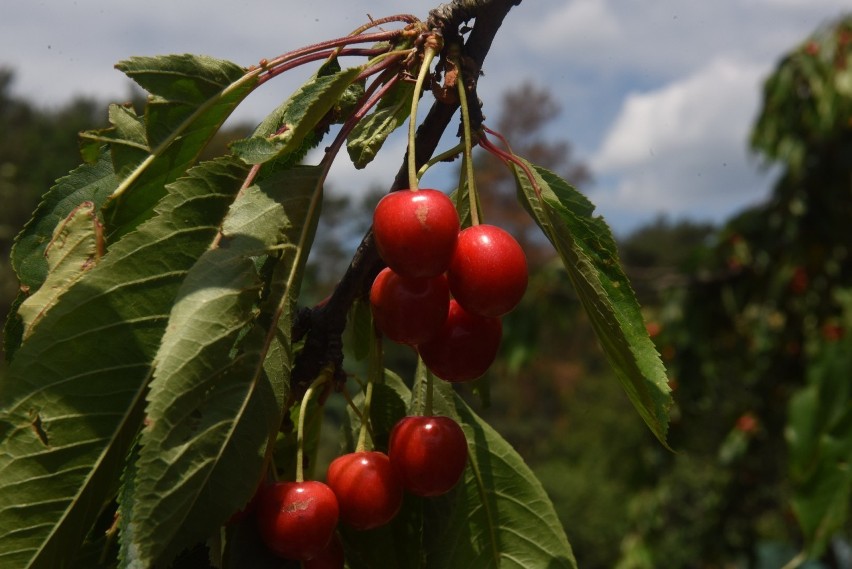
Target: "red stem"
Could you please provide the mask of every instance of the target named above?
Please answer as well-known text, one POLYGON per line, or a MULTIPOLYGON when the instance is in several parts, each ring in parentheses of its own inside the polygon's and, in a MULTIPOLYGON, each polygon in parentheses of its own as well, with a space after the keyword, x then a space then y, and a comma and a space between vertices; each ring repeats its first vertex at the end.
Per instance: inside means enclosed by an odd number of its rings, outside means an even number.
MULTIPOLYGON (((480 146, 502 160, 504 163, 511 162, 521 168, 531 184, 538 199, 542 202, 541 190, 537 183, 533 174, 528 165, 512 153, 504 151, 496 146, 488 140, 486 136, 482 134, 478 142, 480 146)), ((501 138, 508 147, 508 143, 506 143, 504 138, 490 129, 484 129, 501 138)))
MULTIPOLYGON (((301 57, 318 52, 356 43, 374 43, 384 41, 389 41, 405 33, 404 29, 387 31, 337 38, 314 44, 283 54, 265 62, 263 66, 270 73, 274 72, 276 68, 288 62, 301 57)), ((380 48, 377 53, 387 52, 389 48, 380 48)), ((259 82, 265 81, 264 77, 260 77, 259 82)), ((331 54, 327 52, 326 57, 331 54)))
MULTIPOLYGON (((335 54, 335 50, 329 49, 297 57, 268 70, 268 72, 258 78, 258 86, 283 73, 306 63, 326 59, 335 54)), ((366 56, 370 57, 382 54, 388 52, 387 48, 348 48, 340 51, 339 55, 344 56, 366 56)))

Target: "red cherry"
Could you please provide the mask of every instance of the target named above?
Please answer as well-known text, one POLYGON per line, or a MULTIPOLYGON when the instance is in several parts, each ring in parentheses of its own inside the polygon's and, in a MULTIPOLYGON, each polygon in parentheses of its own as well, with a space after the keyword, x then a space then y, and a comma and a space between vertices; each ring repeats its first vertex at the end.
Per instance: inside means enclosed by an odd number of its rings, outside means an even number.
POLYGON ((426 497, 445 494, 456 485, 464 471, 467 459, 467 443, 461 427, 452 418, 441 416, 410 416, 402 419, 395 425, 390 436, 389 455, 391 462, 399 474, 404 488, 413 494, 426 497))
POLYGON ((418 346, 419 354, 428 368, 439 378, 452 382, 462 382, 477 378, 484 374, 496 358, 502 335, 502 325, 500 319, 480 316, 466 311, 457 301, 451 300, 447 319, 438 334, 430 340, 418 346))
POLYGON ((364 530, 378 527, 387 523, 396 515, 402 505, 403 491, 398 475, 391 465, 387 455, 377 451, 362 451, 348 454, 338 457, 330 464, 327 474, 327 482, 339 500, 341 520, 355 529, 364 530))
POLYGON ((343 569, 345 562, 344 550, 343 545, 338 534, 335 533, 327 547, 313 558, 302 563, 302 569, 343 569))
POLYGON ((278 482, 264 489, 257 506, 257 520, 259 532, 262 539, 269 549, 281 557, 297 560, 307 560, 319 554, 328 544, 338 523, 339 510, 336 496, 328 486, 318 481, 307 481, 303 482, 278 482))
POLYGON ((379 329, 390 339, 399 343, 414 345, 424 342, 436 334, 446 319, 449 307, 449 289, 444 274, 428 279, 417 279, 401 277, 389 268, 385 268, 377 276, 371 288, 370 299, 373 317, 379 329))
POLYGON ((397 273, 405 277, 420 278, 434 277, 446 271, 452 257, 459 231, 459 219, 452 201, 442 192, 432 189, 421 189, 416 191, 397 191, 384 196, 376 206, 373 219, 373 232, 378 252, 385 263, 397 273))
POLYGON ((459 234, 456 248, 448 272, 448 282, 453 296, 467 311, 484 316, 496 317, 508 313, 519 303, 527 287, 528 276, 526 258, 522 249, 518 243, 509 233, 498 227, 490 225, 477 225, 465 229, 459 234))

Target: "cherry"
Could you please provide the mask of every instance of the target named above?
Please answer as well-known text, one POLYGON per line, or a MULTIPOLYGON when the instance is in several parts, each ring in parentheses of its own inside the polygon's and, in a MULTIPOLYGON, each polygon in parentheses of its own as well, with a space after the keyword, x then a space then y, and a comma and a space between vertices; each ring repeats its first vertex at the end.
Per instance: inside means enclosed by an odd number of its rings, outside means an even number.
POLYGON ((414 345, 424 342, 434 336, 443 325, 449 309, 449 290, 446 278, 443 274, 429 279, 414 279, 400 276, 389 268, 385 268, 377 276, 371 288, 370 299, 373 317, 379 329, 390 339, 399 343, 414 345))
POLYGON ((318 481, 306 481, 302 482, 278 482, 263 489, 257 508, 257 520, 260 536, 269 549, 281 557, 296 560, 307 560, 319 554, 329 543, 338 523, 339 511, 337 499, 333 491, 326 485, 318 481))
POLYGON ((419 354, 428 368, 439 378, 452 382, 468 381, 479 377, 485 373, 496 357, 502 335, 502 325, 500 319, 480 316, 469 312, 462 308, 457 301, 451 300, 447 319, 438 334, 428 341, 418 346, 419 354))
POLYGON ((442 495, 448 492, 456 485, 464 471, 467 459, 467 443, 461 427, 452 418, 441 416, 410 416, 402 419, 395 425, 391 433, 389 445, 389 455, 391 462, 399 474, 404 488, 415 495, 426 497, 442 495))
POLYGON ((338 534, 335 533, 327 547, 311 559, 302 563, 302 569, 344 569, 345 559, 343 545, 338 534))
POLYGON ((383 197, 377 205, 373 216, 373 233, 378 252, 385 263, 397 273, 405 277, 430 278, 445 272, 451 260, 459 231, 459 219, 452 201, 442 192, 432 189, 421 189, 416 191, 406 190, 393 192, 383 197))
POLYGON ((454 298, 468 311, 483 316, 496 317, 508 313, 519 303, 527 287, 528 277, 526 257, 518 242, 506 231, 493 225, 476 225, 465 229, 459 234, 456 248, 447 274, 450 289, 454 298))
POLYGON ((340 516, 342 521, 357 530, 367 530, 386 524, 396 515, 402 505, 403 491, 398 475, 392 466, 387 455, 377 451, 361 451, 340 456, 333 461, 328 468, 327 477, 328 484, 336 495, 340 506, 340 516))

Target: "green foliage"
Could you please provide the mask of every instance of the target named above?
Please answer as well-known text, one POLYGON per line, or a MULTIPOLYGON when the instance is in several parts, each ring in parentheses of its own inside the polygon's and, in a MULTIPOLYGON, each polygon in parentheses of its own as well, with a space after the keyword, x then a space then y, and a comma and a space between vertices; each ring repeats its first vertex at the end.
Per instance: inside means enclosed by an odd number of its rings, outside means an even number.
MULTIPOLYGON (((852 454, 852 384, 849 380, 849 372, 852 368, 852 335, 847 334, 842 338, 827 343, 816 341, 812 362, 807 371, 807 385, 796 393, 790 400, 788 439, 790 456, 790 475, 794 490, 792 504, 806 539, 808 556, 819 557, 835 533, 842 528, 849 514, 849 505, 852 500, 852 470, 849 466, 852 454)), ((847 331, 852 325, 852 290, 836 291, 844 308, 843 325, 847 331)))
POLYGON ((123 462, 143 418, 144 389, 150 365, 167 322, 168 314, 183 276, 216 235, 216 229, 240 184, 226 164, 215 163, 201 168, 184 181, 174 184, 158 207, 156 216, 113 246, 101 262, 72 286, 42 319, 16 353, 0 386, 0 401, 4 401, 0 422, 0 466, 3 507, 0 517, 0 559, 14 566, 56 566, 74 550, 116 489, 123 462))
POLYGON ((359 123, 348 137, 347 148, 350 157, 356 168, 363 168, 373 160, 389 135, 395 130, 404 124, 409 114, 411 101, 414 91, 414 86, 407 82, 398 82, 380 102, 377 106, 376 110, 359 123))
POLYGON ((317 73, 259 125, 252 137, 235 142, 230 146, 233 152, 248 164, 261 164, 289 153, 296 153, 294 162, 300 160, 311 145, 306 148, 303 144, 306 137, 313 132, 317 124, 338 104, 338 99, 344 95, 362 68, 355 67, 342 71, 338 68, 336 72, 328 73, 317 73))
POLYGON ((751 137, 755 149, 784 168, 768 202, 744 211, 720 230, 684 281, 687 286, 666 293, 656 315, 657 342, 667 361, 676 400, 669 440, 687 457, 662 457, 650 473, 657 483, 636 500, 632 523, 636 536, 625 556, 625 567, 657 566, 664 562, 674 567, 691 566, 692 560, 677 557, 689 548, 692 558, 720 565, 739 559, 750 559, 755 566, 772 543, 803 551, 796 563, 813 556, 832 564, 827 545, 848 538, 850 431, 848 413, 852 399, 848 388, 852 365, 848 357, 847 291, 852 285, 852 271, 848 259, 852 237, 852 202, 849 198, 852 133, 850 96, 840 87, 847 79, 851 37, 848 17, 828 26, 783 59, 766 83, 763 108, 751 137), (667 523, 650 526, 650 513, 667 523))
POLYGON ((612 367, 630 399, 653 433, 665 446, 668 423, 668 410, 672 403, 664 367, 653 344, 649 339, 639 307, 630 285, 619 264, 615 241, 606 223, 599 217, 591 217, 595 206, 566 182, 548 170, 525 163, 535 180, 528 180, 526 171, 516 167, 516 177, 526 205, 559 254, 612 367))

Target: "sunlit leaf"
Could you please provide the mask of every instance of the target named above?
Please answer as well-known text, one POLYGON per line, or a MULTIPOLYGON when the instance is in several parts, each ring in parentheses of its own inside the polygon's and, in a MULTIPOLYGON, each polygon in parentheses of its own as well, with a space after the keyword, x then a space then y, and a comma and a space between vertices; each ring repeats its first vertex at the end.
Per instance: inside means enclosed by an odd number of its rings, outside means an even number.
POLYGON ((56 185, 47 192, 28 223, 17 237, 11 253, 12 265, 22 285, 32 292, 38 289, 47 277, 48 265, 44 252, 52 238, 55 228, 81 204, 87 201, 92 202, 97 210, 118 185, 118 179, 114 173, 108 153, 101 152, 97 161, 93 164, 84 164, 57 181, 56 185))
POLYGON ((411 101, 414 90, 414 84, 407 82, 397 82, 381 100, 373 112, 360 121, 350 134, 347 143, 347 149, 350 157, 356 168, 361 169, 371 162, 383 145, 389 135, 399 127, 404 124, 410 113, 411 101))
POLYGON ((57 227, 45 252, 49 272, 43 287, 25 300, 18 309, 26 329, 24 336, 30 335, 32 330, 56 302, 59 297, 66 291, 87 271, 94 267, 102 252, 102 245, 100 225, 94 214, 94 202, 84 202, 69 214, 65 221, 57 227))
POLYGON ((301 150, 300 154, 304 153, 303 143, 308 135, 313 132, 320 120, 336 106, 341 95, 347 90, 361 70, 358 66, 328 75, 317 74, 304 84, 290 98, 263 121, 252 137, 232 143, 231 148, 234 153, 249 164, 260 164, 287 154, 301 150))
MULTIPOLYGON (((220 245, 206 252, 192 268, 180 288, 157 356, 143 431, 130 518, 132 541, 124 544, 135 561, 146 567, 172 559, 180 550, 213 534, 234 512, 246 504, 257 488, 267 451, 281 423, 281 411, 289 384, 264 372, 263 364, 268 338, 276 332, 256 323, 248 336, 241 333, 253 323, 259 311, 262 282, 253 258, 277 250, 283 251, 286 271, 300 270, 306 256, 302 235, 316 225, 317 208, 310 209, 322 172, 317 167, 302 167, 263 178, 240 194, 224 223, 220 245)), ((295 291, 287 291, 282 302, 292 303, 295 291)), ((298 291, 298 280, 289 284, 298 291)))
POLYGON ((0 566, 57 568, 72 556, 105 503, 114 495, 126 455, 142 423, 146 381, 178 288, 187 272, 211 242, 246 173, 246 167, 229 159, 198 166, 189 176, 173 184, 157 209, 157 215, 113 245, 97 266, 83 276, 58 301, 19 350, 0 383, 0 566))
POLYGON ((592 324, 609 362, 631 401, 645 422, 664 446, 668 427, 668 411, 672 403, 665 370, 658 353, 647 333, 636 297, 620 265, 616 244, 610 229, 601 217, 593 216, 594 206, 586 198, 553 172, 526 162, 540 191, 540 196, 521 168, 514 167, 522 201, 557 251, 592 324))
POLYGON ((146 107, 144 119, 145 132, 143 141, 138 124, 133 123, 129 110, 123 114, 115 110, 111 115, 113 130, 83 134, 91 141, 105 143, 112 149, 115 168, 122 180, 104 207, 104 219, 109 240, 130 231, 152 215, 154 206, 165 193, 165 186, 184 174, 195 162, 203 149, 234 109, 255 87, 258 78, 241 67, 226 61, 198 55, 168 55, 155 57, 134 57, 118 63, 117 67, 152 95, 146 107))
POLYGON ((473 412, 445 381, 434 379, 434 413, 458 418, 468 442, 468 464, 463 479, 453 491, 443 497, 426 501, 424 505, 424 537, 427 568, 443 567, 513 568, 524 569, 531 567, 577 568, 573 553, 551 502, 539 481, 517 453, 495 430, 473 412))

